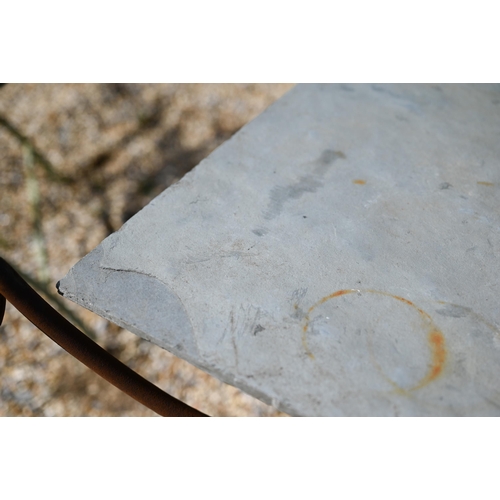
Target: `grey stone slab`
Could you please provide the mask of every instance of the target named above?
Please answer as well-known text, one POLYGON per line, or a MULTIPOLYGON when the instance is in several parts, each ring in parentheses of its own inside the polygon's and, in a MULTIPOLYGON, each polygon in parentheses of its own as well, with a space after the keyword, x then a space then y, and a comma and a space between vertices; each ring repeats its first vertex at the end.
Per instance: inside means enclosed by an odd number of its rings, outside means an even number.
POLYGON ((175 185, 170 187, 71 269, 59 286, 64 296, 185 359, 221 379, 293 415, 500 415, 500 287, 500 86, 490 85, 366 85, 303 85, 295 88, 215 151, 175 185))

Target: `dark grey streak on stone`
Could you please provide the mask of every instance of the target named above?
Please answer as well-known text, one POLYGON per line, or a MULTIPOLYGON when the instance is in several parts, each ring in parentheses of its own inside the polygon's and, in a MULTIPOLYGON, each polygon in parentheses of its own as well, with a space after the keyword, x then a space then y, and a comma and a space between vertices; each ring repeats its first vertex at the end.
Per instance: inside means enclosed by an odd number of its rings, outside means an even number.
POLYGON ((265 330, 266 329, 259 324, 257 324, 254 330, 253 334, 256 335, 256 334, 265 330))
POLYGON ((375 84, 371 84, 371 89, 377 92, 384 93, 385 93, 395 98, 400 99, 402 98, 402 96, 380 85, 375 84))
POLYGON ((470 313, 470 309, 459 305, 448 304, 444 308, 435 310, 437 311, 435 312, 443 316, 450 317, 459 318, 467 316, 470 313))
POLYGON ((321 155, 319 159, 315 161, 316 167, 312 173, 300 177, 298 181, 287 186, 277 186, 272 189, 270 196, 270 201, 267 209, 264 215, 264 219, 271 220, 279 216, 283 209, 284 204, 291 199, 298 199, 305 193, 315 193, 323 184, 322 179, 326 172, 337 159, 346 159, 345 155, 340 151, 335 151, 327 149, 321 155))
POLYGON ((387 87, 375 84, 372 84, 371 87, 372 90, 378 93, 386 95, 393 98, 397 102, 406 109, 414 113, 417 113, 419 107, 417 103, 407 96, 401 95, 387 87))

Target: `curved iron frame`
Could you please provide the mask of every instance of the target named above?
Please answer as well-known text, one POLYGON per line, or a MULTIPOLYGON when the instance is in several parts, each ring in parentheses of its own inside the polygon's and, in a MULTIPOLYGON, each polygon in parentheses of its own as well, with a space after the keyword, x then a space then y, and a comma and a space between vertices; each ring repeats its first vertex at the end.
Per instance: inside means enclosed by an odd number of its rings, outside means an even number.
POLYGON ((34 290, 24 280, 5 260, 0 257, 0 325, 2 324, 7 300, 38 328, 61 347, 103 378, 139 402, 162 416, 175 417, 196 417, 207 416, 158 388, 114 357, 70 323, 54 309, 34 290))

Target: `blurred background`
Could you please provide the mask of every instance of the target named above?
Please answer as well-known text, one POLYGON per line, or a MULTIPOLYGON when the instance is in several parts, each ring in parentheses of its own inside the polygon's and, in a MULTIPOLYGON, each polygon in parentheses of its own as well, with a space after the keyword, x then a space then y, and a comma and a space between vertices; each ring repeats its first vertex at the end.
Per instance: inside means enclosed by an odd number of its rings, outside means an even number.
MULTIPOLYGON (((57 295, 55 284, 78 261, 162 191, 178 180, 217 147, 291 88, 291 84, 9 84, 0 88, 0 255, 18 270, 30 284, 66 317, 124 363, 174 396, 212 416, 285 416, 278 411, 195 368, 186 362, 57 295)), ((157 415, 130 398, 92 372, 54 343, 7 303, 7 310, 0 331, 0 416, 153 416, 157 415)))

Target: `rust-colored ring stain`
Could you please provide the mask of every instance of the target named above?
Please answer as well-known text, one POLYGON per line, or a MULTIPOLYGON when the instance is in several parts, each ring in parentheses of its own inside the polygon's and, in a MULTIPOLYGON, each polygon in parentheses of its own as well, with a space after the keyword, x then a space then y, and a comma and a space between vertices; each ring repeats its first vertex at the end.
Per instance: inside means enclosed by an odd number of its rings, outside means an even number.
POLYGON ((315 359, 307 344, 307 332, 310 320, 310 313, 320 305, 334 298, 355 292, 362 293, 360 292, 382 295, 392 298, 409 306, 416 310, 424 321, 428 326, 428 343, 431 353, 431 364, 427 373, 416 385, 406 390, 400 387, 392 380, 388 379, 391 384, 400 392, 406 393, 410 391, 418 390, 434 380, 442 373, 447 359, 446 341, 441 331, 437 328, 429 314, 418 307, 412 302, 402 297, 385 292, 371 289, 364 290, 350 289, 344 289, 335 292, 322 298, 319 301, 309 308, 304 318, 305 322, 302 331, 302 343, 306 352, 310 358, 315 359))

